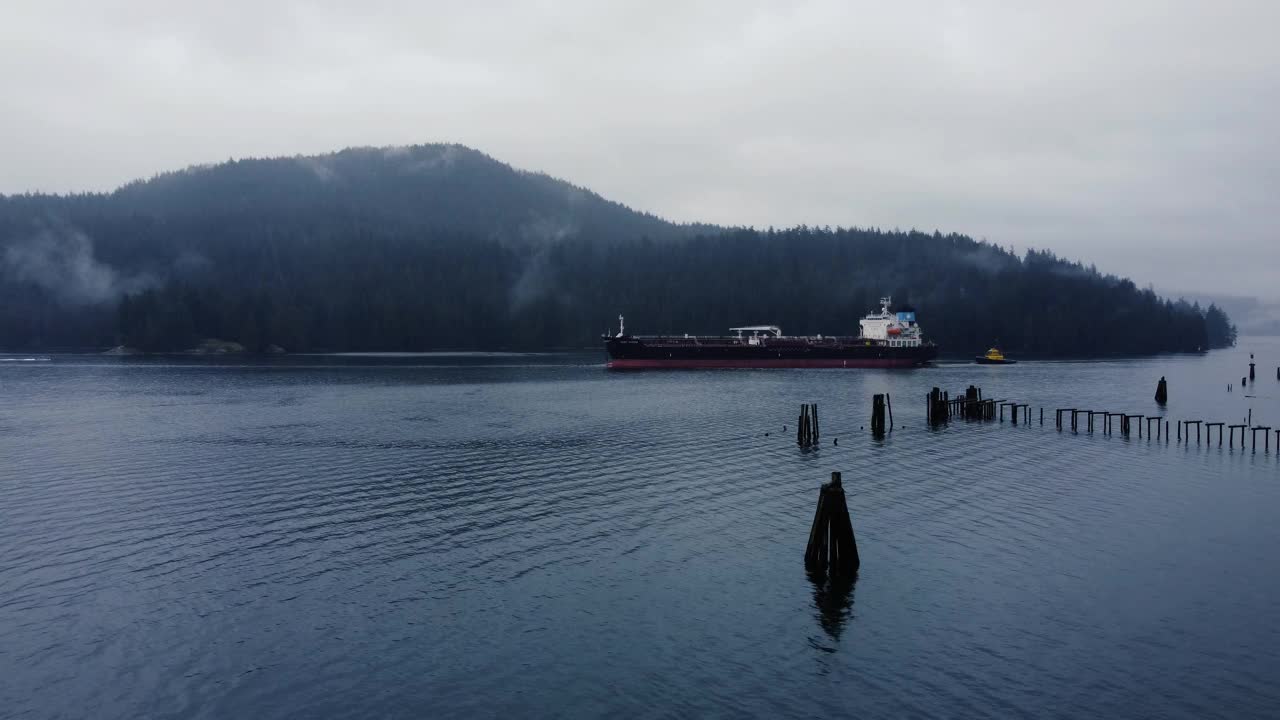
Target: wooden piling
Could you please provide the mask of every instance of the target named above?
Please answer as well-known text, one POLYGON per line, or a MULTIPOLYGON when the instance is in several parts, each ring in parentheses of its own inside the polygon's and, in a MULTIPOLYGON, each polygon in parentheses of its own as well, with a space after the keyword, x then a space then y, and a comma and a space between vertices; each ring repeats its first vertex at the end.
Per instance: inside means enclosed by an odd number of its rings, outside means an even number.
POLYGON ((1138 436, 1142 438, 1142 420, 1145 416, 1141 414, 1134 414, 1125 416, 1123 432, 1127 436, 1131 434, 1131 420, 1135 418, 1139 419, 1138 428, 1138 436))
MULTIPOLYGON (((1189 444, 1190 438, 1190 433, 1189 426, 1194 424, 1196 427, 1196 436, 1197 444, 1200 444, 1201 426, 1203 421, 1199 420, 1188 420, 1184 422, 1187 427, 1186 430, 1186 439, 1189 444)), ((1207 436, 1206 441, 1207 443, 1207 436)))
POLYGON ((1155 400, 1158 405, 1165 405, 1167 402, 1167 386, 1166 379, 1163 375, 1159 380, 1155 396, 1155 400))
POLYGON ((873 408, 871 422, 871 428, 874 435, 883 435, 886 429, 885 412, 885 395, 876 393, 873 397, 873 408))
POLYGON ((860 568, 860 559, 839 472, 833 472, 830 483, 822 485, 805 555, 805 568, 816 573, 829 573, 834 576, 851 576, 860 568))
POLYGON ((1004 422, 1004 411, 1006 407, 1010 409, 1012 424, 1017 424, 1017 417, 1019 404, 1013 401, 1002 400, 997 403, 999 412, 998 412, 1000 421, 1004 422))
POLYGON ((1259 431, 1263 432, 1264 440, 1266 446, 1265 450, 1269 452, 1269 435, 1270 427, 1258 426, 1250 427, 1251 437, 1252 452, 1256 454, 1256 442, 1257 434, 1259 431))
POLYGON ((819 438, 817 408, 816 404, 802 404, 801 411, 797 425, 797 445, 802 448, 818 446, 819 438))
POLYGON ((1240 430, 1242 450, 1245 446, 1246 440, 1245 435, 1247 425, 1241 424, 1230 424, 1227 425, 1229 432, 1229 448, 1234 448, 1234 438, 1236 429, 1240 430))
POLYGON ((934 387, 926 397, 927 415, 928 422, 932 425, 937 425, 948 421, 950 414, 950 402, 946 392, 941 391, 938 387, 934 387))

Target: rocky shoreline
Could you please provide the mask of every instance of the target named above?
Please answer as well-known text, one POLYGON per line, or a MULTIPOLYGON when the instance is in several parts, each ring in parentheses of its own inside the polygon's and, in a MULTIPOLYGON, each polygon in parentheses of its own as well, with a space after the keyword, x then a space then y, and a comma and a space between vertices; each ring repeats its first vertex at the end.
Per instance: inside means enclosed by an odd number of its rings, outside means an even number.
POLYGON ((260 353, 256 353, 245 348, 241 343, 213 338, 209 338, 202 341, 196 346, 190 349, 176 353, 172 352, 154 353, 123 345, 119 345, 102 352, 101 355, 117 356, 174 355, 172 354, 205 356, 214 355, 251 355, 255 354, 278 355, 288 354, 286 350, 280 346, 273 344, 269 345, 260 353))

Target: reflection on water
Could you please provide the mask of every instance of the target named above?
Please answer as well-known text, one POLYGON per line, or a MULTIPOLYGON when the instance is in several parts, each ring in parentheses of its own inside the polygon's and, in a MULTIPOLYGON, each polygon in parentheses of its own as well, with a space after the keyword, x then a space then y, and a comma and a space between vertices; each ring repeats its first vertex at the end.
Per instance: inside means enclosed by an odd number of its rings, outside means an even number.
POLYGON ((1246 343, 1229 352, 1097 363, 1022 363, 1011 366, 946 365, 914 371, 606 372, 598 356, 214 358, 120 359, 55 356, 48 362, 0 362, 0 716, 20 718, 77 717, 661 717, 1277 717, 1280 688, 1280 579, 1273 557, 1280 538, 1280 453, 1055 430, 1053 408, 1084 407, 1153 414, 1155 382, 1169 379, 1168 419, 1280 423, 1280 382, 1259 374, 1257 393, 1227 392, 1222 381, 1247 372, 1248 352, 1280 365, 1280 344, 1246 343), (839 470, 862 561, 855 608, 855 584, 802 575, 817 489, 839 470), (924 399, 933 385, 956 393, 972 383, 994 396, 1031 403, 1036 422, 925 424, 924 399), (790 426, 805 401, 821 406, 822 449, 798 452, 790 426), (865 430, 876 393, 892 393, 895 429, 878 440, 865 430))
POLYGON ((853 618, 854 588, 857 581, 857 572, 848 577, 834 576, 811 571, 806 573, 813 588, 813 603, 816 610, 816 618, 820 626, 832 640, 838 642, 848 622, 853 618))

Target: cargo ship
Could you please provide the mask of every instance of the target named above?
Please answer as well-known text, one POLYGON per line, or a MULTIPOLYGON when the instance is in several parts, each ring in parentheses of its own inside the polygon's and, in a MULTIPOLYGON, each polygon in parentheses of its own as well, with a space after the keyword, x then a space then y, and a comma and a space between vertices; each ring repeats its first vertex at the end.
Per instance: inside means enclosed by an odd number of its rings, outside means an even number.
POLYGON ((857 336, 786 336, 777 325, 759 325, 730 328, 731 336, 639 336, 626 334, 624 318, 620 315, 618 333, 604 336, 609 368, 623 369, 694 368, 905 368, 923 366, 937 357, 938 347, 925 340, 913 309, 891 312, 891 298, 882 298, 880 311, 869 314, 859 321, 860 331, 857 336))

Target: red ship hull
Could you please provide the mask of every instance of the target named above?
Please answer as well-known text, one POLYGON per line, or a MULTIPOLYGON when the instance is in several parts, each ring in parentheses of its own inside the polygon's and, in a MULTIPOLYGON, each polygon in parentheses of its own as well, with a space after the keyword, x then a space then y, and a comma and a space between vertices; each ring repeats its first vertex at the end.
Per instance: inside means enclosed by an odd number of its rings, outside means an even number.
POLYGON ((611 369, 710 369, 759 368, 777 369, 784 368, 899 368, 919 366, 920 360, 908 358, 859 358, 851 359, 829 358, 696 358, 669 358, 665 359, 649 358, 621 359, 615 358, 608 361, 607 367, 611 369))

